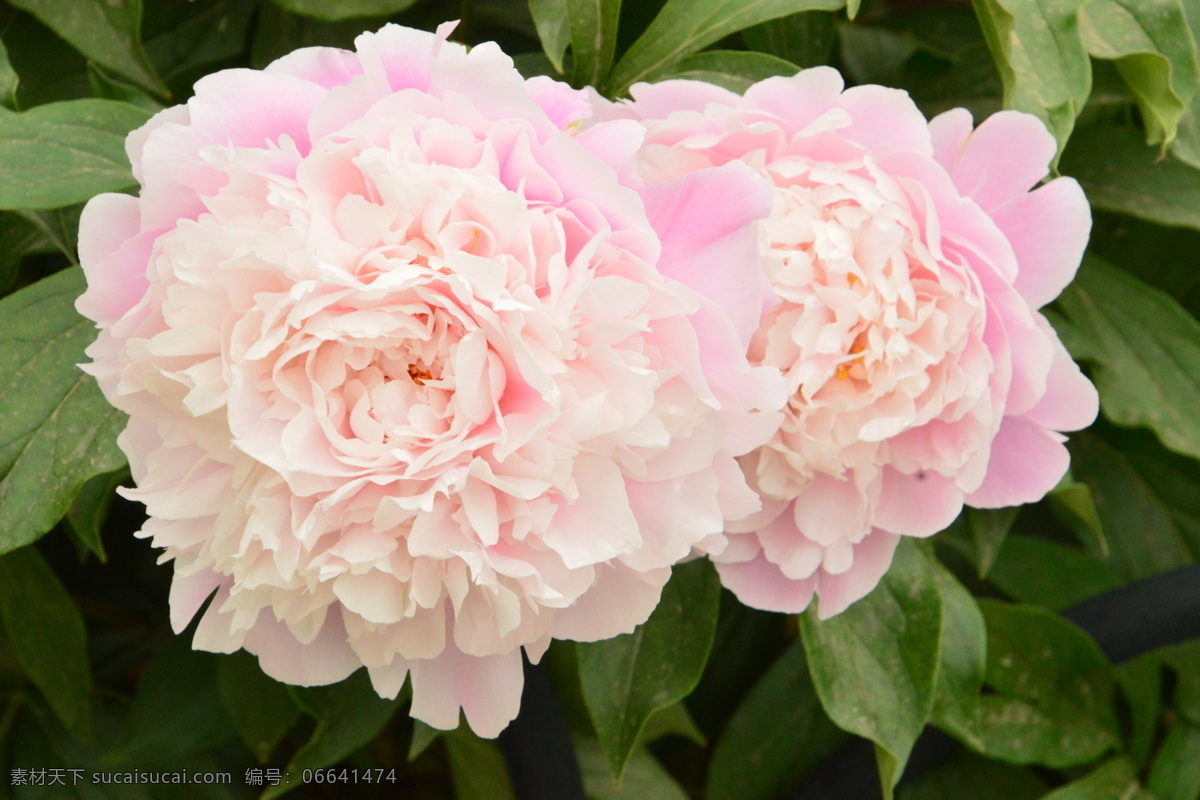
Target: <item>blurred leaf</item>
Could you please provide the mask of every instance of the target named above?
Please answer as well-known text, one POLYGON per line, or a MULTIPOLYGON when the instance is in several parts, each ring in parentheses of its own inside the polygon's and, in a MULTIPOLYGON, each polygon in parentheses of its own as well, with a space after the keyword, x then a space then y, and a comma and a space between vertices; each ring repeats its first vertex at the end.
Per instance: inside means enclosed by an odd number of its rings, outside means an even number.
POLYGON ((141 89, 114 76, 94 62, 87 63, 87 77, 92 96, 96 98, 116 101, 130 104, 144 109, 153 114, 163 109, 164 105, 141 89))
POLYGON ((455 800, 514 800, 514 795, 505 762, 498 744, 494 741, 481 739, 473 734, 468 727, 462 726, 457 730, 442 733, 442 739, 445 745, 455 792, 455 800))
POLYGON ((1173 453, 1165 449, 1155 436, 1143 429, 1104 428, 1104 440, 1120 451, 1126 464, 1139 476, 1143 488, 1151 492, 1166 509, 1175 526, 1189 546, 1189 553, 1194 555, 1200 552, 1200 462, 1173 453))
POLYGON ((0 409, 0 497, 0 554, 31 543, 51 528, 68 510, 84 483, 95 475, 116 470, 126 462, 114 441, 126 418, 107 403, 91 377, 79 371, 75 364, 84 360, 84 347, 94 339, 93 325, 77 313, 72 304, 85 285, 81 271, 72 267, 0 300, 0 409))
POLYGON ((90 59, 131 79, 140 86, 160 96, 168 95, 168 89, 151 67, 140 40, 140 28, 142 12, 142 0, 10 0, 11 5, 29 12, 90 59))
POLYGON ((1120 687, 1127 700, 1130 711, 1131 730, 1127 747, 1128 754, 1133 763, 1139 765, 1145 763, 1155 743, 1162 709, 1163 677, 1163 659, 1161 653, 1155 652, 1124 662, 1116 667, 1116 676, 1120 687))
POLYGON ((668 736, 677 736, 688 740, 702 747, 707 744, 706 738, 696 725, 684 703, 677 702, 656 712, 650 717, 642 731, 641 742, 647 744, 668 736))
POLYGON ((138 682, 126 736, 105 758, 106 764, 169 764, 232 740, 237 734, 224 710, 217 683, 216 672, 221 656, 191 649, 189 636, 172 637, 150 660, 138 682))
POLYGON ((1106 559, 1109 555, 1109 549, 1091 489, 1087 484, 1076 482, 1068 482, 1060 485, 1047 494, 1048 505, 1056 516, 1075 532, 1081 543, 1099 552, 1106 559))
POLYGON ((768 54, 742 51, 707 51, 686 57, 660 75, 653 76, 653 80, 684 79, 705 81, 741 94, 756 82, 775 76, 792 76, 800 70, 796 65, 768 54))
POLYGON ((986 577, 994 564, 1019 512, 1020 507, 1010 507, 995 509, 979 509, 968 507, 965 511, 969 530, 974 544, 977 565, 980 578, 986 577))
POLYGON ((1200 795, 1200 729, 1183 718, 1176 718, 1160 749, 1149 774, 1148 787, 1158 800, 1196 800, 1200 795))
POLYGON ((1059 768, 1090 762, 1119 743, 1119 736, 1112 702, 1113 682, 1112 667, 1089 635, 1057 615, 1043 609, 980 599, 988 633, 986 684, 996 692, 981 697, 984 755, 1015 763, 1034 763, 1059 768))
POLYGON ((145 49, 151 61, 168 84, 180 83, 179 89, 190 93, 190 86, 204 69, 242 56, 247 48, 250 25, 259 5, 256 0, 219 0, 204 5, 196 0, 189 0, 186 4, 152 3, 146 8, 145 49))
POLYGON ((1080 11, 1079 28, 1088 50, 1093 57, 1115 61, 1117 68, 1136 97, 1146 128, 1146 143, 1167 145, 1174 138, 1180 119, 1196 92, 1198 76, 1196 45, 1189 31, 1182 4, 1179 0, 1091 0, 1080 11))
POLYGON ((1078 13, 1087 0, 971 0, 1003 82, 1005 107, 1035 114, 1044 121, 1057 140, 1061 151, 1072 131, 1075 118, 1086 102, 1091 88, 1090 62, 1078 29, 1078 13))
POLYGON ((742 31, 747 43, 753 50, 773 55, 801 67, 811 67, 829 63, 837 40, 837 15, 831 12, 811 11, 790 15, 756 25, 742 31))
POLYGON ((219 663, 217 678, 219 692, 227 715, 244 742, 260 763, 266 763, 283 738, 299 719, 300 712, 286 687, 263 673, 255 657, 243 650, 222 657, 219 663))
POLYGON ((16 94, 19 81, 17 74, 10 63, 6 47, 0 41, 0 106, 10 109, 16 109, 16 94))
POLYGON ((1060 166, 1062 172, 1079 180, 1093 207, 1122 213, 1161 224, 1185 226, 1200 229, 1200 171, 1171 157, 1159 158, 1156 151, 1145 146, 1143 134, 1134 127, 1113 125, 1097 125, 1081 130, 1073 137, 1060 166))
POLYGON ((736 0, 669 0, 662 10, 616 65, 605 87, 605 93, 610 96, 624 95, 632 84, 644 80, 686 56, 702 49, 728 35, 757 24, 799 12, 819 10, 832 11, 842 8, 846 0, 751 0, 747 3, 736 0))
POLYGON ((0 209, 49 209, 84 201, 98 193, 123 189, 135 184, 124 148, 125 137, 133 129, 143 124, 151 116, 147 110, 115 101, 93 99, 67 101, 42 106, 20 113, 0 114, 0 165, 6 179, 0 185, 0 209))
POLYGON ((1015 536, 1010 539, 989 576, 989 580, 1004 593, 1021 602, 1043 606, 1056 610, 1064 609, 1090 598, 1119 587, 1125 583, 1121 576, 1108 562, 1097 560, 1077 548, 1046 539, 1032 536, 1015 536))
POLYGON ((705 559, 676 566, 658 604, 648 620, 631 633, 603 641, 576 645, 581 684, 588 711, 615 778, 619 781, 644 725, 653 713, 682 699, 697 685, 711 649, 717 618, 720 587, 714 568, 705 559))
POLYGON ((0 29, 12 65, 21 79, 17 88, 17 108, 27 108, 61 100, 91 97, 87 79, 87 59, 70 45, 30 14, 18 11, 0 29))
POLYGON ((1026 768, 992 761, 970 753, 966 753, 940 765, 899 788, 898 800, 1038 800, 1046 791, 1046 784, 1026 768))
POLYGON ((987 635, 982 613, 969 591, 931 555, 926 554, 927 567, 941 596, 942 623, 936 691, 931 717, 934 724, 976 748, 980 748, 980 697, 986 671, 986 655, 987 635))
POLYGON ((898 31, 882 27, 851 24, 842 24, 838 29, 838 35, 843 44, 842 56, 847 72, 855 81, 880 83, 888 85, 898 85, 904 64, 922 47, 920 41, 912 31, 904 30, 898 31))
POLYGON ((803 640, 817 694, 828 715, 841 728, 875 742, 884 794, 889 799, 915 741, 928 720, 933 707, 943 625, 940 591, 923 557, 911 541, 902 541, 891 567, 875 590, 839 615, 819 622, 812 608, 799 618, 803 640))
POLYGON ((1071 445, 1074 474, 1090 485, 1105 530, 1112 532, 1109 541, 1112 565, 1128 578, 1144 578, 1191 563, 1194 556, 1167 503, 1157 493, 1159 489, 1139 473, 1127 456, 1094 434, 1073 435, 1071 445))
POLYGON ((0 211, 0 293, 6 292, 16 282, 22 258, 27 254, 41 247, 45 243, 41 233, 35 225, 17 213, 0 211))
POLYGON ((332 0, 271 0, 279 7, 291 13, 330 22, 366 17, 386 16, 400 12, 414 5, 416 0, 332 0))
POLYGON ((1167 227, 1113 212, 1094 211, 1093 229, 1088 251, 1111 264, 1117 264, 1143 281, 1168 293, 1194 316, 1200 317, 1200 271, 1191 266, 1190 259, 1200 248, 1200 230, 1180 227, 1167 227))
POLYGON ((688 800, 688 796, 671 775, 651 754, 641 747, 636 747, 631 754, 622 779, 619 785, 614 781, 603 749, 596 740, 584 737, 576 738, 576 751, 586 796, 590 800, 688 800))
POLYGON ((1166 800, 1163 798, 1152 798, 1140 787, 1134 767, 1125 759, 1119 758, 1107 762, 1085 777, 1071 783, 1045 795, 1041 800, 1166 800))
POLYGON ((77 542, 104 562, 106 557, 102 540, 102 528, 115 495, 115 490, 125 480, 129 478, 129 470, 123 469, 114 472, 98 475, 88 480, 81 488, 68 510, 64 519, 70 532, 77 542))
POLYGON ((60 251, 73 265, 78 265, 77 246, 79 221, 84 204, 80 204, 45 210, 20 210, 15 212, 37 228, 50 243, 60 251))
POLYGON ((1059 306, 1069 322, 1060 328, 1060 335, 1074 357, 1094 364, 1093 374, 1105 416, 1120 425, 1151 428, 1168 448, 1193 457, 1200 457, 1200 404, 1180 402, 1180 398, 1200 396, 1200 322, 1184 311, 1172 297, 1101 261, 1091 258, 1059 299, 1059 306))
POLYGON ((1164 663, 1169 666, 1173 674, 1174 690, 1168 700, 1171 709, 1196 727, 1200 727, 1200 638, 1167 648, 1161 651, 1164 663))
POLYGON ((560 75, 564 72, 563 58, 567 48, 571 41, 571 37, 566 0, 529 0, 529 7, 545 55, 549 60, 555 72, 560 75))
POLYGON ((354 40, 365 30, 375 30, 385 22, 387 18, 379 18, 368 20, 346 20, 335 22, 327 22, 285 13, 272 3, 265 3, 261 8, 255 28, 251 51, 251 66, 260 69, 277 59, 303 47, 318 46, 354 49, 354 40))
POLYGON ((765 676, 752 688, 734 714, 716 746, 708 772, 705 794, 706 800, 772 800, 796 785, 801 778, 841 746, 845 738, 823 712, 809 673, 803 645, 797 641, 773 664, 765 676))
POLYGON ((574 60, 574 84, 581 86, 599 85, 611 69, 616 46, 621 0, 564 0, 570 33, 571 47, 574 60))
POLYGON ((0 612, 9 643, 28 679, 37 687, 66 727, 76 733, 87 731, 90 726, 92 682, 87 651, 85 626, 80 612, 52 570, 32 547, 25 547, 0 556, 0 612))
POLYGON ((413 761, 420 757, 431 744, 436 741, 442 732, 414 718, 413 723, 413 732, 407 757, 407 761, 413 761))
MULTIPOLYGON (((403 692, 394 700, 386 700, 379 697, 372 687, 366 670, 359 670, 344 681, 333 685, 311 688, 293 688, 294 696, 304 710, 316 718, 317 724, 309 740, 291 759, 288 768, 294 775, 306 769, 321 769, 337 763, 376 738, 394 715, 406 696, 403 692)), ((262 800, 278 797, 295 788, 295 784, 289 785, 282 784, 267 789, 262 796, 262 800)))

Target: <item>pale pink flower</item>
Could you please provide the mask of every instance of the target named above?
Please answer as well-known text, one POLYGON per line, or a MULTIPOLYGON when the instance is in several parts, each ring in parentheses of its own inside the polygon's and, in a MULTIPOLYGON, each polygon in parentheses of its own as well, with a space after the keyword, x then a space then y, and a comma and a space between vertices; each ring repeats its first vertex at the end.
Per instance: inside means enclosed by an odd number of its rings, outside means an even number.
POLYGON ((297 51, 261 71, 227 70, 201 79, 190 102, 160 113, 127 140, 141 198, 109 193, 91 200, 81 220, 80 251, 90 287, 77 306, 102 329, 89 367, 112 402, 131 416, 121 442, 150 517, 143 530, 174 564, 170 615, 178 632, 202 609, 193 646, 222 653, 245 648, 277 679, 303 686, 335 682, 365 664, 378 693, 392 698, 410 676, 413 715, 438 728, 455 728, 461 709, 477 733, 494 737, 518 711, 522 682, 521 648, 536 662, 553 637, 594 640, 630 631, 653 610, 672 564, 694 550, 722 547, 724 523, 760 506, 733 459, 769 438, 785 396, 777 373, 749 367, 730 319, 758 321, 759 299, 725 289, 757 278, 754 221, 770 212, 769 189, 742 164, 700 172, 643 192, 633 164, 642 129, 628 120, 578 130, 590 107, 585 95, 547 79, 525 81, 492 43, 468 50, 437 35, 390 26, 356 40, 356 53, 319 47, 297 51), (703 219, 680 213, 683 198, 707 210, 703 219))
POLYGON ((847 89, 835 69, 818 68, 757 83, 743 97, 701 82, 675 81, 633 87, 634 102, 604 107, 597 118, 637 118, 648 129, 638 168, 650 184, 739 160, 771 179, 775 208, 762 227, 764 314, 749 344, 751 362, 781 370, 790 396, 783 423, 769 443, 740 462, 765 503, 762 511, 730 527, 730 546, 715 559, 725 584, 750 606, 789 612, 802 611, 817 594, 822 618, 838 613, 873 588, 887 569, 900 536, 929 536, 951 523, 963 506, 996 507, 1036 501, 1057 484, 1069 466, 1061 432, 1083 428, 1097 415, 1097 396, 1037 309, 1056 297, 1076 272, 1090 229, 1089 207, 1076 181, 1060 177, 1035 190, 1056 150, 1055 141, 1036 117, 1014 112, 999 112, 973 130, 971 114, 959 108, 928 122, 904 92, 871 85, 847 89))

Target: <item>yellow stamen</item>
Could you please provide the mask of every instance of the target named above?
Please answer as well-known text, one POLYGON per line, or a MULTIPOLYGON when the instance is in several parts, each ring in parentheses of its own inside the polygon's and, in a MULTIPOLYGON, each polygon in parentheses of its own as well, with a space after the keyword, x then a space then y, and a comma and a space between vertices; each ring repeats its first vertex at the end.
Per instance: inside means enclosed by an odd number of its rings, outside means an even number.
POLYGON ((432 378, 431 374, 427 371, 419 369, 414 363, 407 366, 407 372, 414 383, 421 386, 425 385, 425 381, 429 380, 432 378))

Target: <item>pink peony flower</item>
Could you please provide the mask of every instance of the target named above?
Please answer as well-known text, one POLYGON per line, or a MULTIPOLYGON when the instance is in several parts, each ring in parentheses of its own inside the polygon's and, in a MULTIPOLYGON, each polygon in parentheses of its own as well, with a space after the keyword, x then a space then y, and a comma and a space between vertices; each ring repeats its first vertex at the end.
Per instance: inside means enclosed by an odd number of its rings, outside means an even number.
POLYGON ((278 680, 307 686, 338 681, 365 664, 379 694, 393 698, 410 676, 413 715, 438 728, 456 728, 461 707, 476 733, 493 737, 517 714, 522 684, 521 649, 536 662, 553 637, 594 640, 630 631, 652 611, 673 564, 696 548, 720 548, 723 523, 760 507, 733 460, 769 438, 785 396, 777 373, 749 367, 731 320, 757 323, 758 297, 726 290, 758 276, 754 221, 770 212, 769 191, 742 165, 702 171, 643 192, 633 165, 643 130, 627 120, 578 130, 590 108, 585 95, 544 78, 526 83, 494 44, 468 50, 437 35, 391 26, 357 39, 357 51, 301 49, 261 71, 229 70, 201 79, 189 103, 161 112, 127 141, 141 197, 105 194, 88 203, 81 222, 80 251, 90 287, 77 306, 102 329, 89 365, 109 399, 131 416, 121 441, 150 518, 142 530, 174 565, 170 616, 177 632, 210 600, 196 627, 194 647, 223 653, 245 648, 278 680), (683 199, 704 214, 681 214, 683 199))
POLYGON ((1015 112, 999 112, 973 130, 970 113, 959 108, 928 122, 905 93, 873 85, 844 89, 837 71, 820 67, 753 85, 743 97, 701 82, 675 81, 633 87, 634 102, 607 107, 599 117, 639 119, 648 130, 638 169, 651 184, 741 160, 774 184, 774 210, 762 226, 763 316, 749 343, 750 361, 781 371, 790 397, 782 424, 769 443, 740 461, 763 502, 763 510, 730 527, 730 546, 715 559, 725 584, 750 606, 799 613, 818 595, 820 617, 830 617, 870 591, 887 569, 900 536, 928 536, 947 526, 964 506, 997 507, 1036 501, 1057 484, 1069 466, 1061 432, 1085 427, 1095 418, 1098 398, 1037 309, 1057 296, 1077 270, 1090 228, 1089 207, 1076 181, 1060 177, 1035 190, 1056 150, 1055 141, 1035 117, 1015 112))

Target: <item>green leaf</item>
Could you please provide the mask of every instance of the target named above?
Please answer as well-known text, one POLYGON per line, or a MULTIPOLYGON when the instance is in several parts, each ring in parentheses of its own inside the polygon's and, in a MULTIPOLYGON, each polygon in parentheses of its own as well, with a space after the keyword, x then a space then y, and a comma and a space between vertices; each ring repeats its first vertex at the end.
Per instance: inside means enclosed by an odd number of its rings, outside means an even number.
POLYGON ((1176 718, 1151 768, 1147 786, 1158 800, 1196 800, 1200 795, 1200 730, 1184 718, 1176 718))
POLYGON ((263 673, 255 657, 243 650, 220 658, 217 676, 218 688, 225 711, 241 738, 260 763, 266 763, 283 738, 299 719, 300 712, 287 688, 263 673))
POLYGON ((969 591, 931 555, 926 554, 927 565, 941 598, 943 623, 941 631, 940 656, 935 698, 931 718, 934 724, 963 741, 977 748, 983 746, 980 737, 980 697, 985 677, 987 634, 982 613, 969 591))
POLYGON ((1118 683, 1127 700, 1130 711, 1131 732, 1128 738, 1127 753, 1134 764, 1145 764, 1155 744, 1163 706, 1163 658, 1161 652, 1153 652, 1118 665, 1116 671, 1118 683))
POLYGON ((1182 3, 1178 0, 1090 0, 1079 13, 1080 33, 1092 57, 1113 61, 1137 100, 1146 129, 1146 144, 1166 146, 1174 139, 1180 119, 1196 92, 1198 76, 1196 45, 1188 26, 1182 3))
POLYGON ((581 86, 599 85, 610 71, 615 52, 621 4, 621 0, 565 0, 574 64, 574 84, 581 86))
POLYGON ((22 259, 29 253, 37 250, 46 244, 44 238, 36 225, 16 213, 0 211, 0 293, 4 293, 16 282, 22 259))
POLYGON ((19 81, 17 74, 10 63, 6 47, 0 41, 0 106, 10 109, 16 109, 16 94, 19 81))
POLYGON ((1108 562, 1098 560, 1075 547, 1042 538, 1030 536, 1014 536, 1009 541, 989 576, 990 581, 1005 594, 1019 601, 1060 610, 1121 586, 1125 582, 1120 574, 1108 562))
POLYGON ((986 684, 996 693, 981 697, 983 754, 1014 763, 1034 763, 1060 768, 1092 761, 1120 742, 1112 701, 1114 680, 1111 666, 1089 635, 1052 612, 1034 607, 980 600, 988 631, 986 684))
POLYGON ((706 800, 771 800, 781 796, 842 744, 845 738, 823 712, 809 673, 803 645, 795 641, 747 695, 730 720, 715 749, 708 773, 705 794, 706 800))
POLYGON ((900 787, 898 794, 899 800, 1038 800, 1046 790, 1046 785, 1027 768, 992 761, 970 753, 964 753, 900 787))
POLYGON ((416 719, 413 719, 413 731, 407 758, 410 762, 415 760, 421 756, 433 742, 437 740, 442 732, 416 719))
POLYGON ((52 570, 32 547, 25 547, 0 556, 0 614, 9 643, 25 675, 40 691, 63 724, 72 731, 86 731, 90 726, 92 680, 89 667, 84 621, 77 607, 52 570))
POLYGON ((1059 306, 1069 322, 1059 333, 1074 357, 1094 364, 1093 374, 1105 416, 1120 425, 1151 428, 1168 448, 1191 457, 1200 457, 1200 404, 1179 401, 1183 398, 1200 396, 1200 323, 1167 294, 1097 259, 1089 259, 1074 282, 1060 297, 1059 306))
POLYGON ((147 121, 151 112, 129 104, 108 100, 91 99, 66 101, 42 106, 20 113, 0 114, 0 166, 6 178, 0 185, 0 209, 49 209, 81 202, 99 193, 124 189, 135 184, 124 148, 125 135, 147 121))
POLYGON ((328 22, 286 13, 272 3, 266 3, 260 7, 251 48, 251 66, 260 70, 276 59, 303 47, 317 46, 353 49, 355 39, 365 30, 373 30, 387 21, 385 17, 362 20, 356 19, 328 22))
POLYGON ((50 244, 57 248, 74 265, 78 265, 77 247, 79 222, 84 203, 47 210, 20 210, 15 212, 36 227, 50 244))
POLYGON ((605 93, 611 97, 626 94, 631 85, 700 50, 728 35, 760 23, 799 12, 816 10, 831 11, 842 8, 846 0, 707 0, 670 0, 616 65, 605 87, 605 93))
POLYGON ((503 756, 497 743, 493 741, 480 739, 464 726, 455 731, 444 732, 441 737, 445 745, 455 792, 455 800, 514 800, 514 795, 503 756))
MULTIPOLYGON (((341 683, 315 688, 293 688, 293 694, 301 708, 316 718, 317 724, 309 740, 291 759, 288 768, 295 776, 305 769, 321 769, 337 763, 374 739, 390 721, 405 698, 403 693, 393 701, 379 698, 372 687, 366 670, 359 670, 341 683)), ((269 800, 283 795, 296 785, 281 784, 267 789, 262 796, 262 800, 269 800)))
POLYGON ((530 10, 543 50, 555 70, 560 76, 564 70, 563 59, 567 48, 571 43, 571 33, 566 0, 528 0, 530 10))
POLYGON ((138 85, 160 96, 168 96, 168 90, 151 66, 140 41, 140 28, 142 12, 142 0, 11 0, 10 4, 30 13, 86 56, 99 64, 131 79, 138 85))
POLYGON ((280 8, 291 13, 324 21, 338 21, 365 17, 386 16, 398 13, 414 5, 417 0, 271 0, 280 8))
POLYGON ((79 545, 92 553, 102 562, 107 561, 102 539, 102 528, 115 495, 116 488, 129 478, 129 471, 124 469, 110 473, 98 475, 88 480, 81 488, 64 517, 68 530, 79 545))
POLYGON ((1078 13, 1087 0, 972 0, 990 50, 1003 82, 1005 107, 1035 114, 1045 122, 1058 141, 1060 152, 1071 134, 1075 119, 1089 96, 1091 85, 1091 70, 1089 58, 1078 30, 1078 13))
POLYGON ((828 715, 840 728, 876 742, 882 786, 888 798, 904 767, 913 745, 929 718, 933 707, 943 625, 940 591, 923 558, 911 541, 903 541, 888 572, 874 591, 841 614, 820 622, 812 609, 800 617, 800 626, 816 691, 828 715))
POLYGON ((1091 489, 1086 484, 1077 482, 1064 482, 1046 495, 1050 510, 1065 524, 1074 531, 1081 543, 1100 552, 1106 559, 1109 555, 1109 548, 1091 489))
POLYGON ((1158 152, 1144 146, 1142 133, 1134 127, 1103 124, 1080 130, 1063 156, 1060 168, 1063 173, 1075 177, 1084 189, 1093 208, 1119 212, 1160 224, 1182 226, 1200 229, 1200 171, 1172 157, 1160 158, 1158 152))
POLYGON ((0 300, 0 409, 0 497, 0 554, 31 543, 51 528, 67 511, 85 482, 93 476, 119 469, 126 461, 114 442, 126 419, 106 402, 92 378, 78 370, 76 363, 85 360, 84 349, 94 338, 93 325, 74 310, 73 303, 84 287, 83 274, 75 267, 56 274, 0 300))
POLYGON ((631 755, 619 786, 613 780, 604 751, 599 742, 590 738, 581 737, 576 740, 576 751, 586 796, 590 800, 688 800, 688 796, 672 776, 651 754, 641 747, 635 748, 631 755))
POLYGON ((830 63, 837 40, 837 15, 831 12, 811 11, 786 16, 751 27, 742 32, 747 43, 753 50, 773 55, 800 67, 811 67, 830 63))
POLYGON ((1071 783, 1045 795, 1041 800, 1167 800, 1164 798, 1152 798, 1145 793, 1138 781, 1134 767, 1126 759, 1118 758, 1106 763, 1085 777, 1071 783))
POLYGON ((711 564, 702 560, 676 566, 658 605, 648 620, 633 632, 604 641, 576 645, 581 685, 586 705, 613 775, 619 781, 647 719, 655 712, 682 699, 697 685, 712 646, 721 587, 711 564))
POLYGON ((650 717, 642 731, 641 742, 647 744, 668 736, 677 736, 693 742, 703 747, 707 744, 704 734, 699 730, 683 702, 677 702, 656 712, 650 717))
POLYGON ((787 61, 767 54, 742 51, 706 51, 685 58, 663 73, 654 75, 652 80, 687 79, 709 82, 738 93, 742 93, 756 82, 775 76, 790 76, 799 72, 799 67, 787 61))
POLYGON ((1008 507, 996 509, 978 509, 967 507, 966 512, 967 524, 974 545, 976 562, 980 578, 987 576, 995 562, 1019 512, 1020 507, 1008 507))

